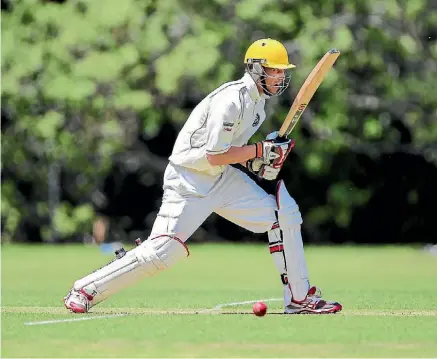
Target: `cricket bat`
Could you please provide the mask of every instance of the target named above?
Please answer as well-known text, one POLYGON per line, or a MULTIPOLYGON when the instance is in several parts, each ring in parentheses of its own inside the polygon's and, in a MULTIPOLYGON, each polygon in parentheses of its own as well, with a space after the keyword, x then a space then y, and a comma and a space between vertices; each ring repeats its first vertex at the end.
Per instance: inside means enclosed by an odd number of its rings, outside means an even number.
POLYGON ((308 76, 299 91, 279 131, 279 138, 287 136, 291 133, 311 99, 317 90, 326 75, 340 54, 340 51, 336 49, 332 49, 327 52, 317 64, 308 76))

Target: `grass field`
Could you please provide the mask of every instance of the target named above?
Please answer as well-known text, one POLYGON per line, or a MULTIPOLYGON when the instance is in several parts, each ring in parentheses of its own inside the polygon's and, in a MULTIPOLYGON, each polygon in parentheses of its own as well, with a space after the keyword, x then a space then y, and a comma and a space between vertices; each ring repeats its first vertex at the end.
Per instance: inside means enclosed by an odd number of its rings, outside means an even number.
POLYGON ((306 251, 312 282, 324 289, 325 298, 341 301, 344 309, 340 314, 321 316, 305 316, 281 315, 281 301, 268 301, 269 313, 262 318, 251 315, 251 304, 231 305, 225 304, 260 299, 281 298, 282 288, 266 245, 221 245, 190 245, 191 256, 173 268, 152 278, 147 278, 137 286, 121 293, 93 309, 93 313, 82 315, 71 314, 62 307, 62 299, 75 279, 102 265, 112 258, 103 254, 95 246, 48 246, 42 247, 2 246, 2 357, 436 357, 437 350, 437 258, 416 249, 389 247, 370 248, 360 247, 309 247, 306 251), (87 320, 59 322, 28 326, 29 322, 81 319, 87 320))

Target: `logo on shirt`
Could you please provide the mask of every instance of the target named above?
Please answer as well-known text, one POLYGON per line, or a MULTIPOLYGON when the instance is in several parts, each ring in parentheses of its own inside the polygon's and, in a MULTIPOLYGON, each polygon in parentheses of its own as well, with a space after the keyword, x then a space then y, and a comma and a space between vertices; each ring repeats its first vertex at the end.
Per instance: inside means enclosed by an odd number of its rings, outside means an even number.
POLYGON ((255 117, 255 119, 252 125, 254 127, 258 126, 258 125, 260 121, 260 115, 257 113, 255 117))
POLYGON ((228 122, 224 122, 223 125, 223 130, 226 131, 230 131, 228 132, 232 131, 232 127, 234 126, 234 123, 228 122))

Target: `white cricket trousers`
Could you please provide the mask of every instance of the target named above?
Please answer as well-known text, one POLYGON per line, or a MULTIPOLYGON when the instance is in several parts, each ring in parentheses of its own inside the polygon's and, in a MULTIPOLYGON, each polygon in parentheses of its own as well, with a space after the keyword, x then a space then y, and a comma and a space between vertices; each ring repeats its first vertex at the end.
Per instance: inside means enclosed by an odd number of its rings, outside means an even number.
POLYGON ((179 184, 173 184, 164 177, 164 193, 160 209, 152 229, 151 237, 159 235, 173 235, 185 242, 202 224, 213 212, 230 221, 254 233, 263 233, 269 231, 277 220, 275 212, 277 208, 275 197, 267 193, 247 175, 234 167, 227 166, 222 176, 205 197, 196 193, 179 184))

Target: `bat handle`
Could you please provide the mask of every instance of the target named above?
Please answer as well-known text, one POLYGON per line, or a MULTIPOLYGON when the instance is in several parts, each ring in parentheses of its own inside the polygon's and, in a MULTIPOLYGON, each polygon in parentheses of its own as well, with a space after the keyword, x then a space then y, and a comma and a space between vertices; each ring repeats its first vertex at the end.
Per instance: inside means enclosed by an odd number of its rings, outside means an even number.
POLYGON ((278 137, 274 140, 278 142, 287 140, 288 136, 286 135, 281 135, 283 136, 278 135, 278 137))

